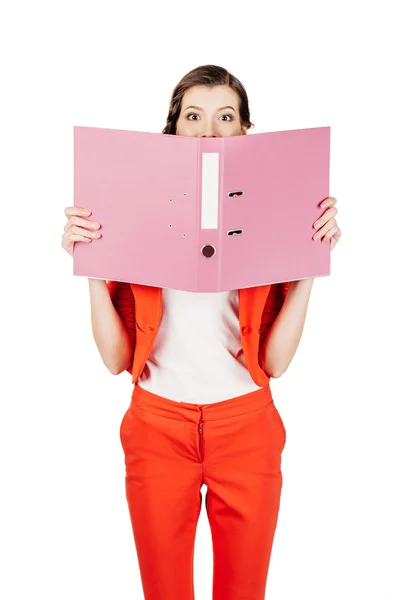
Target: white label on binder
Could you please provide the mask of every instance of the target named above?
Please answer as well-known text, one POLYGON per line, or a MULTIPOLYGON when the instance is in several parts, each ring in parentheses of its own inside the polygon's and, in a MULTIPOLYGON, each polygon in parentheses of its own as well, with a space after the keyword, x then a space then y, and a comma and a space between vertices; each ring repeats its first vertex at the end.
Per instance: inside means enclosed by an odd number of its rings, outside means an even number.
POLYGON ((219 169, 219 153, 202 153, 202 190, 201 213, 201 229, 218 229, 218 199, 219 169))

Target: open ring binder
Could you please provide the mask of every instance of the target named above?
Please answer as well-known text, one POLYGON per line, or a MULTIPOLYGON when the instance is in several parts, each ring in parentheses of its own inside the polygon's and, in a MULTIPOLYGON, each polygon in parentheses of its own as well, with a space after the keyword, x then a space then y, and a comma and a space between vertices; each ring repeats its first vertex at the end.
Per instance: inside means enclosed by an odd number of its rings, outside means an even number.
POLYGON ((100 222, 102 237, 89 243, 79 242, 74 245, 73 274, 83 276, 198 292, 217 292, 330 274, 330 246, 313 239, 313 223, 321 214, 320 202, 329 195, 330 127, 322 127, 215 138, 179 136, 157 133, 74 126, 74 205, 88 207, 92 212, 89 218, 100 222))

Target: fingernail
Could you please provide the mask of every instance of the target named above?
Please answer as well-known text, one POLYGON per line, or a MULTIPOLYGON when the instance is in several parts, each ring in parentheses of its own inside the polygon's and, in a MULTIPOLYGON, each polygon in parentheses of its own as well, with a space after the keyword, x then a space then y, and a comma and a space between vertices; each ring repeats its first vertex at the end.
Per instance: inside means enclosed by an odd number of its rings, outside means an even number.
POLYGON ((87 215, 91 214, 89 210, 85 209, 81 212, 86 215, 87 215))

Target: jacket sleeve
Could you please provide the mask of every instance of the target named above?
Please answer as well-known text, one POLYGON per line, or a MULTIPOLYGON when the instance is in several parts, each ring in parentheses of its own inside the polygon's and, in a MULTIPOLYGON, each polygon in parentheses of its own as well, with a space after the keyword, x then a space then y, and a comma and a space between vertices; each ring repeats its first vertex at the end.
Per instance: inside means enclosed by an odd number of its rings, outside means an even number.
MULTIPOLYGON (((136 330, 135 307, 135 299, 130 284, 126 282, 120 282, 111 280, 107 280, 107 285, 111 300, 117 312, 121 318, 128 332, 132 346, 135 350, 136 340, 136 330)), ((131 373, 132 366, 127 371, 131 373)))

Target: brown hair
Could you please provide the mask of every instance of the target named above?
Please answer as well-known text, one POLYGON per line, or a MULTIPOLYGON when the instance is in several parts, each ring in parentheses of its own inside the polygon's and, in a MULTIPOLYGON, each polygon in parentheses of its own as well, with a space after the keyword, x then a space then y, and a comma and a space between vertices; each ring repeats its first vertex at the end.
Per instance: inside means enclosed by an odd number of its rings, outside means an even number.
POLYGON ((166 126, 161 133, 176 135, 176 123, 179 117, 181 110, 183 97, 186 91, 190 88, 197 85, 204 85, 212 87, 218 85, 227 85, 237 93, 239 98, 239 112, 241 124, 249 128, 255 126, 250 120, 250 115, 248 97, 245 89, 241 82, 233 75, 224 68, 213 65, 204 65, 196 68, 186 74, 176 86, 172 92, 166 126))

